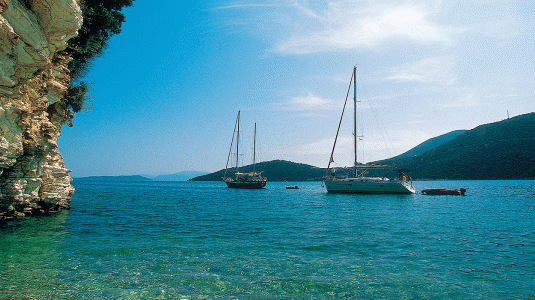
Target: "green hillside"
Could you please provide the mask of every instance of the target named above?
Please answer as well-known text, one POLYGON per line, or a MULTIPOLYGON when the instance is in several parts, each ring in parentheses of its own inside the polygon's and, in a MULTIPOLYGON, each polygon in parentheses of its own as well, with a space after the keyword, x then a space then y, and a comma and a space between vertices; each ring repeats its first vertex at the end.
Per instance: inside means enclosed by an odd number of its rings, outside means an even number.
POLYGON ((418 156, 391 159, 378 162, 379 163, 394 163, 397 168, 403 168, 411 170, 411 177, 418 179, 520 179, 535 178, 535 113, 531 113, 494 123, 479 126, 460 135, 456 138, 418 156))
POLYGON ((408 151, 390 159, 391 160, 398 159, 420 155, 441 145, 452 140, 467 131, 465 130, 456 130, 430 139, 425 141, 413 148, 408 151))
MULTIPOLYGON (((325 174, 325 169, 304 164, 281 160, 274 160, 272 161, 262 162, 256 164, 256 171, 264 171, 268 181, 295 181, 322 180, 322 178, 325 174)), ((189 181, 221 181, 225 171, 224 169, 219 171, 190 179, 189 181)), ((252 171, 252 165, 247 165, 249 166, 240 167, 240 172, 248 172, 252 171)), ((235 168, 228 169, 228 174, 235 174, 235 168)))
MULTIPOLYGON (((482 125, 467 131, 454 131, 429 140, 402 154, 390 159, 374 162, 378 164, 390 164, 399 169, 408 169, 413 179, 535 179, 535 113, 530 113, 494 123, 482 125)), ((275 160, 256 164, 256 171, 264 171, 269 181, 296 181, 321 180, 325 173, 325 169, 303 164, 280 160, 275 160)), ((221 170, 217 172, 189 179, 193 181, 221 181, 225 170, 221 170)), ((252 166, 241 167, 240 172, 247 172, 252 171, 252 166)), ((234 168, 228 170, 229 174, 234 174, 234 168)), ((386 173, 382 171, 378 175, 382 176, 386 173)))

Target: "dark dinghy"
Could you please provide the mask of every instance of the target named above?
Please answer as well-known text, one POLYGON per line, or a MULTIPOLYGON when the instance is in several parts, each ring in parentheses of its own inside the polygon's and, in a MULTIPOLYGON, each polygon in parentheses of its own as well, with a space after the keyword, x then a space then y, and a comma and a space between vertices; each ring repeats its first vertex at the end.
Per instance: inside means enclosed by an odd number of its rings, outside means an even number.
POLYGON ((464 196, 466 191, 466 189, 465 188, 461 188, 459 189, 455 189, 451 190, 447 189, 425 189, 420 192, 424 195, 459 195, 464 196))

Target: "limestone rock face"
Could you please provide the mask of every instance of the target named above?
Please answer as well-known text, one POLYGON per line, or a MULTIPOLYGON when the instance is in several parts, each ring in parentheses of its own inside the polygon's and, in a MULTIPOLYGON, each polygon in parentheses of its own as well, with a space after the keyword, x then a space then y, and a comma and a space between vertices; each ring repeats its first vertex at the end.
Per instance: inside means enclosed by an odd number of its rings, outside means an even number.
POLYGON ((72 126, 72 114, 62 99, 70 80, 67 64, 69 58, 61 55, 58 51, 65 50, 67 40, 75 36, 82 23, 82 14, 77 0, 0 0, 0 220, 27 215, 39 214, 70 207, 70 199, 74 191, 70 183, 71 178, 57 147, 57 139, 60 135, 60 130, 63 125, 72 126))

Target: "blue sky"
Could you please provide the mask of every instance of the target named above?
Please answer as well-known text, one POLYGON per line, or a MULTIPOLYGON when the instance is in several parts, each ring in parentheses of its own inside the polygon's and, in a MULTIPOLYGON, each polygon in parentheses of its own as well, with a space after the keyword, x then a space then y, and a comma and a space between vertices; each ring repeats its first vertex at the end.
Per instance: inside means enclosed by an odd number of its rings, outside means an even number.
MULTIPOLYGON (((535 111, 535 1, 332 1, 280 0, 192 1, 134 0, 134 6, 124 11, 126 18, 121 34, 113 37, 103 56, 98 58, 84 80, 92 83, 93 91, 92 111, 76 115, 73 128, 64 126, 58 144, 73 177, 101 175, 167 174, 191 170, 212 172, 224 168, 237 112, 241 110, 243 161, 251 160, 253 128, 257 122, 257 156, 263 161, 280 159, 326 167, 353 66, 358 65, 359 94, 363 95, 358 134, 364 134, 360 161, 365 162, 397 155, 432 137, 459 129, 468 129, 514 116, 535 111)), ((338 166, 350 165, 351 125, 345 121, 335 159, 338 166)))

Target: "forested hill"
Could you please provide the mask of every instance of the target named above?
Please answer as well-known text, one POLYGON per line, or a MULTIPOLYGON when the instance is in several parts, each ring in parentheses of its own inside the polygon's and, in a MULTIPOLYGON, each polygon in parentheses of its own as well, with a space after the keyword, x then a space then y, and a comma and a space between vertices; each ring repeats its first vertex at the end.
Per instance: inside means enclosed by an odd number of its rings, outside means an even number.
POLYGON ((381 161, 376 163, 395 163, 396 167, 411 170, 410 175, 416 179, 535 179, 535 113, 529 113, 494 123, 482 125, 463 133, 452 140, 422 154, 413 157, 397 158, 381 161))
POLYGON ((427 140, 406 152, 390 159, 391 160, 414 156, 422 154, 452 140, 467 131, 465 130, 456 130, 427 140))
MULTIPOLYGON (((482 125, 467 131, 455 131, 429 140, 401 155, 387 160, 373 162, 380 164, 384 163, 394 165, 398 169, 408 169, 413 179, 535 179, 535 113, 530 113, 494 123, 482 125)), ((280 160, 275 160, 256 164, 256 171, 264 171, 269 181, 296 181, 321 180, 326 172, 325 168, 320 168, 309 165, 280 160)), ((225 171, 224 169, 219 171, 190 179, 192 181, 221 181, 225 171)), ((249 172, 253 170, 251 165, 240 168, 240 172, 249 172)), ((229 174, 235 174, 233 168, 228 170, 229 174)))
MULTIPOLYGON (((322 180, 322 178, 325 174, 325 169, 316 167, 310 165, 281 160, 274 160, 265 162, 257 163, 255 167, 256 171, 265 171, 264 175, 268 178, 269 181, 297 181, 322 180)), ((224 176, 225 171, 224 169, 219 171, 190 179, 189 181, 222 181, 222 177, 224 176)), ((252 165, 247 165, 249 166, 240 167, 240 172, 250 172, 253 170, 252 165)), ((229 168, 227 176, 235 173, 235 168, 229 168)))

